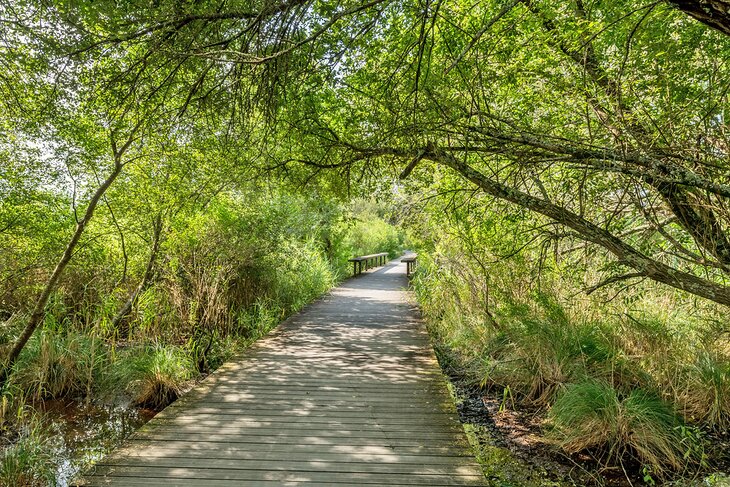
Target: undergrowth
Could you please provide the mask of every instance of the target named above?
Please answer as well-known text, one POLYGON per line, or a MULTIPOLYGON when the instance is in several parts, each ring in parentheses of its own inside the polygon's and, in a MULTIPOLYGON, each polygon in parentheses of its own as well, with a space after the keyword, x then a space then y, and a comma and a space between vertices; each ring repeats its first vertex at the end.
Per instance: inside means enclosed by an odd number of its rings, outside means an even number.
POLYGON ((47 487, 56 485, 56 466, 48 445, 49 437, 45 430, 39 414, 34 412, 31 408, 6 390, 2 396, 0 407, 0 461, 0 485, 18 487, 47 487))
POLYGON ((559 272, 536 281, 528 265, 518 259, 496 262, 483 272, 464 255, 451 248, 442 248, 431 254, 419 254, 420 267, 413 282, 431 331, 460 369, 474 383, 495 391, 508 390, 518 407, 535 410, 544 417, 544 441, 569 454, 589 454, 601 467, 618 468, 651 482, 683 475, 688 476, 711 469, 707 435, 727 432, 730 415, 730 349, 724 327, 715 320, 712 309, 700 310, 683 305, 684 296, 645 291, 628 293, 626 301, 602 301, 599 297, 576 293, 571 280, 561 279, 559 272))
MULTIPOLYGON (((280 192, 264 196, 220 194, 198 211, 182 213, 163 221, 158 254, 153 256, 152 271, 144 287, 139 287, 150 258, 150 242, 143 228, 126 236, 124 254, 118 241, 99 239, 84 242, 49 300, 43 325, 34 334, 17 361, 6 389, 0 394, 6 406, 12 402, 25 411, 53 399, 113 403, 160 410, 182 395, 189 387, 326 291, 351 272, 347 259, 355 254, 387 251, 395 256, 403 240, 376 203, 362 201, 355 209, 280 192), (135 297, 129 312, 116 321, 116 315, 130 297, 135 297)), ((4 412, 0 440, 3 451, 0 485, 45 485, 53 482, 52 462, 45 440, 49 437, 31 413, 19 416, 10 422, 4 412)), ((4 299, 0 313, 0 354, 19 336, 30 311, 24 305, 32 303, 44 272, 40 270, 0 281, 0 293, 4 299)), ((116 225, 97 217, 91 233, 116 234, 116 225)))

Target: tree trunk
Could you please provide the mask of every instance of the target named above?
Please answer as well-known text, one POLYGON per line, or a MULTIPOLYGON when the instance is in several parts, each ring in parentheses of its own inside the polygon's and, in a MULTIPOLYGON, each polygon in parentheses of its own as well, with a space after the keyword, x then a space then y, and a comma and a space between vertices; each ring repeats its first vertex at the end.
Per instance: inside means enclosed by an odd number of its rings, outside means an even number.
POLYGON ((120 326, 125 317, 130 313, 135 303, 137 298, 151 283, 154 271, 154 267, 159 250, 162 230, 162 220, 160 213, 153 218, 153 236, 152 247, 144 275, 140 283, 125 303, 112 320, 112 328, 118 331, 123 338, 128 335, 128 327, 121 328, 120 326))
POLYGON ((665 0, 670 4, 699 21, 712 28, 721 32, 726 35, 730 35, 730 1, 726 0, 665 0))
POLYGON ((730 244, 724 229, 714 212, 710 210, 713 204, 709 200, 680 187, 671 183, 652 184, 661 195, 676 217, 677 221, 694 240, 697 246, 709 252, 717 261, 722 266, 722 270, 726 272, 730 271, 730 244), (694 201, 690 198, 694 197, 694 201))
POLYGON ((24 330, 13 346, 0 369, 0 390, 5 385, 15 362, 35 330, 43 320, 45 313, 45 308, 49 298, 56 286, 64 270, 70 261, 74 251, 89 222, 92 218, 97 205, 104 194, 121 172, 123 166, 120 153, 116 153, 114 166, 111 173, 96 190, 89 202, 83 217, 77 224, 74 233, 67 245, 62 256, 45 285, 37 300, 29 320, 24 330))

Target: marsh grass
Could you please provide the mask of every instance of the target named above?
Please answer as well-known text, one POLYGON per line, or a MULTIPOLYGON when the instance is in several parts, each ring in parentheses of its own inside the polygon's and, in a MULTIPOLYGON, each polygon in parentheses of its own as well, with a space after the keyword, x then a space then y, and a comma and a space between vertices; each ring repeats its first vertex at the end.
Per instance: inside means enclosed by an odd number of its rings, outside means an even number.
POLYGON ((649 465, 653 472, 663 476, 668 470, 681 470, 687 463, 699 463, 703 459, 695 457, 702 450, 698 439, 687 434, 687 428, 672 407, 652 392, 637 387, 624 395, 609 383, 589 379, 582 382, 568 385, 553 403, 549 416, 553 427, 548 436, 555 441, 567 452, 575 453, 590 449, 603 463, 618 464, 633 456, 641 465, 649 465))
POLYGON ((56 485, 56 466, 52 457, 48 433, 44 430, 40 416, 25 405, 23 400, 12 396, 6 390, 1 400, 0 435, 0 446, 0 485, 18 487, 48 487, 56 485))
POLYGON ((118 385, 115 389, 124 388, 129 395, 134 405, 157 410, 162 409, 177 399, 190 385, 193 378, 198 375, 191 357, 183 348, 169 345, 157 345, 149 347, 134 348, 121 354, 111 366, 113 373, 113 383, 118 385))
POLYGON ((707 350, 700 350, 694 361, 686 366, 680 382, 678 400, 689 417, 719 431, 727 431, 730 426, 730 361, 724 356, 715 351, 707 350))
POLYGON ((638 289, 621 301, 603 301, 597 296, 586 296, 573 289, 574 282, 557 274, 535 281, 529 267, 518 259, 494 263, 488 275, 463 270, 469 267, 469 255, 442 253, 419 255, 420 267, 413 282, 430 329, 441 351, 440 356, 449 358, 449 363, 488 389, 509 390, 518 407, 531 409, 546 418, 546 440, 568 453, 589 452, 603 467, 642 466, 655 477, 669 477, 671 472, 691 474, 707 467, 705 430, 727 431, 730 421, 730 353, 725 326, 716 322, 713 308, 688 307, 676 293, 670 296, 650 289, 638 289))
POLYGON ((50 329, 44 329, 34 335, 18 361, 11 379, 12 386, 19 388, 33 401, 66 397, 83 397, 89 395, 96 384, 106 359, 105 346, 96 338, 78 332, 64 331, 55 327, 50 329))

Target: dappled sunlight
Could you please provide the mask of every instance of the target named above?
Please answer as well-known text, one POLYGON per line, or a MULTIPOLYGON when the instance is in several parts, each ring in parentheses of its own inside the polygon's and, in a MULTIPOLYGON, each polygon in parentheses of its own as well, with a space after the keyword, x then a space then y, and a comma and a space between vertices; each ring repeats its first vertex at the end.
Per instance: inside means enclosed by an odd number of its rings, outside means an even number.
POLYGON ((398 481, 416 485, 481 485, 482 475, 468 452, 464 435, 419 316, 407 299, 405 266, 396 261, 350 280, 281 325, 274 333, 255 344, 245 358, 221 368, 192 392, 138 432, 132 444, 106 461, 92 481, 145 477, 216 481, 275 482, 279 485, 346 481, 351 483, 388 484, 398 481))

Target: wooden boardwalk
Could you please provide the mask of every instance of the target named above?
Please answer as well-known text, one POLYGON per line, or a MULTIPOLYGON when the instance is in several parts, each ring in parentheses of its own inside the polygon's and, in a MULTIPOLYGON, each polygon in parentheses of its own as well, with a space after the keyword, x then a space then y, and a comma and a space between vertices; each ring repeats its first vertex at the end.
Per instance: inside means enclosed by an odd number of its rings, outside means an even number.
POLYGON ((81 485, 148 486, 229 486, 294 485, 327 486, 366 485, 399 486, 484 485, 484 478, 470 451, 419 314, 409 300, 404 264, 394 262, 350 280, 285 322, 246 352, 246 356, 219 369, 188 394, 161 413, 141 429, 119 450, 101 461, 81 485))

